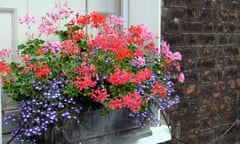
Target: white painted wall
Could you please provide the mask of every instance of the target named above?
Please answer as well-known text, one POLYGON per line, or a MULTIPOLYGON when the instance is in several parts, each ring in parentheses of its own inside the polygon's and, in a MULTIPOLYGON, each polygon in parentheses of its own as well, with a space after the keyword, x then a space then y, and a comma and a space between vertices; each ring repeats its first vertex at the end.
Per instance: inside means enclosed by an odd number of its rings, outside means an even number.
POLYGON ((121 12, 121 0, 87 0, 87 6, 86 4, 87 10, 87 12, 95 11, 97 12, 101 12, 109 14, 114 14, 120 16, 121 12))
POLYGON ((1 12, 0 15, 1 18, 0 19, 1 26, 0 29, 0 38, 1 40, 4 39, 4 42, 0 45, 2 45, 2 47, 8 48, 12 48, 12 14, 9 12, 1 12), (7 34, 7 38, 6 36, 7 34))

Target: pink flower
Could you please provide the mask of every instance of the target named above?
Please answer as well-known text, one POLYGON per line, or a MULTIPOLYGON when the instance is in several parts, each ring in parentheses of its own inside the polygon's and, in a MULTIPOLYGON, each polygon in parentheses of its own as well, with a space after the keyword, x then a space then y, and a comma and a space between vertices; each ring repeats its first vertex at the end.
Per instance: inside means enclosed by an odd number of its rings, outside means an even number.
POLYGON ((173 66, 177 69, 175 70, 179 71, 181 70, 180 63, 179 62, 175 62, 174 64, 173 62, 173 66))
POLYGON ((85 89, 92 88, 96 85, 96 81, 92 80, 92 77, 89 75, 85 75, 83 76, 77 76, 75 81, 74 82, 75 86, 81 91, 85 89))
POLYGON ((92 88, 96 86, 96 82, 95 78, 98 77, 96 73, 96 69, 94 65, 84 62, 77 68, 77 73, 78 75, 74 81, 75 86, 81 91, 85 89, 92 88))
POLYGON ((143 33, 142 33, 144 40, 148 41, 152 41, 153 37, 153 32, 149 30, 146 26, 143 25, 143 33))
POLYGON ((56 31, 58 28, 57 24, 53 22, 48 21, 44 16, 42 19, 42 22, 38 28, 41 36, 41 34, 46 34, 48 35, 51 34, 55 33, 53 32, 56 31))
POLYGON ((140 84, 144 81, 148 79, 152 76, 152 71, 150 69, 146 68, 143 69, 136 74, 132 76, 131 80, 134 82, 138 83, 139 84, 140 84))
POLYGON ((171 59, 170 60, 174 61, 177 60, 182 60, 182 55, 178 52, 173 53, 170 51, 169 50, 166 54, 167 57, 171 59))
POLYGON ((43 48, 43 51, 46 52, 50 51, 52 53, 56 53, 56 52, 61 50, 62 49, 62 45, 60 41, 54 41, 52 42, 47 42, 45 43, 47 47, 43 48))
POLYGON ((175 52, 173 55, 173 59, 176 60, 182 60, 182 54, 181 56, 180 52, 175 52))
POLYGON ((62 44, 64 51, 63 53, 66 54, 78 54, 80 51, 80 47, 79 49, 78 45, 74 45, 74 42, 73 44, 72 40, 66 40, 62 42, 62 44))
POLYGON ((106 88, 102 85, 101 89, 99 89, 99 88, 95 90, 93 88, 91 94, 91 98, 92 98, 97 102, 102 102, 106 101, 109 96, 109 94, 107 92, 106 88))
POLYGON ((116 25, 123 25, 125 21, 124 20, 122 17, 118 17, 114 15, 110 15, 109 17, 110 21, 116 25))
POLYGON ((68 1, 65 1, 64 4, 65 7, 68 7, 69 5, 68 1))
POLYGON ((181 72, 178 77, 178 81, 182 83, 184 82, 185 78, 184 73, 181 72))
POLYGON ((127 108, 131 110, 132 112, 136 112, 140 110, 143 102, 144 102, 144 101, 137 91, 133 91, 135 92, 130 92, 121 99, 112 99, 110 102, 109 107, 113 110, 114 110, 118 108, 127 108))
POLYGON ((54 9, 57 9, 59 7, 57 3, 55 1, 54 5, 54 9))
POLYGON ((21 18, 20 16, 19 20, 20 24, 23 24, 24 23, 28 25, 28 24, 33 23, 36 21, 35 16, 32 15, 28 13, 26 15, 21 18))
POLYGON ((12 51, 9 49, 4 48, 0 50, 0 59, 3 59, 5 57, 10 57, 12 55, 12 51))
POLYGON ((171 51, 167 51, 169 52, 166 52, 165 56, 166 54, 166 58, 167 56, 170 60, 174 60, 174 57, 172 52, 171 51))
POLYGON ((133 65, 139 66, 140 67, 144 67, 146 63, 144 57, 138 57, 136 58, 132 61, 133 65))
POLYGON ((57 22, 59 19, 59 15, 55 13, 51 12, 46 14, 48 15, 47 16, 51 18, 54 22, 57 22))
POLYGON ((139 111, 141 109, 142 103, 143 102, 142 98, 137 91, 133 91, 135 92, 130 92, 125 96, 123 97, 123 101, 124 105, 132 111, 135 112, 139 111))
POLYGON ((166 54, 170 52, 169 47, 170 47, 168 43, 167 45, 167 42, 163 41, 161 43, 161 53, 166 54))
POLYGON ((114 99, 110 100, 110 102, 109 106, 112 110, 116 110, 114 109, 120 108, 120 109, 124 107, 123 100, 121 99, 114 99))
POLYGON ((24 55, 23 59, 25 62, 30 60, 32 57, 32 56, 27 54, 25 55, 24 55))
POLYGON ((170 60, 174 61, 175 60, 182 60, 182 54, 181 56, 180 52, 176 52, 174 53, 170 51, 170 47, 169 44, 168 44, 164 41, 162 41, 161 44, 161 53, 167 57, 171 59, 170 60))
POLYGON ((129 81, 132 76, 133 75, 129 72, 125 70, 121 70, 117 67, 115 67, 115 72, 110 74, 110 76, 108 80, 111 84, 116 85, 123 85, 129 82, 129 81))

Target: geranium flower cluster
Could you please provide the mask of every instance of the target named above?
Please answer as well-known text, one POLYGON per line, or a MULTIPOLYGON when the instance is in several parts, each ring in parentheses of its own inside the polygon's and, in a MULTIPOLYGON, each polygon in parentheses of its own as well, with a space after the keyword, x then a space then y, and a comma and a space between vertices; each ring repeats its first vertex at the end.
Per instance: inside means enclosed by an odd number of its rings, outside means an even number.
MULTIPOLYGON (((155 46, 153 35, 143 24, 133 25, 128 28, 123 28, 124 20, 114 15, 108 16, 95 12, 88 14, 80 15, 77 12, 61 30, 53 24, 73 14, 72 10, 65 5, 66 9, 61 9, 57 12, 50 12, 41 20, 39 28, 39 37, 29 39, 26 43, 19 45, 18 49, 20 53, 19 62, 8 63, 2 57, 11 55, 6 49, 0 51, 0 73, 4 86, 4 92, 9 94, 12 99, 20 102, 20 116, 13 118, 15 116, 10 116, 6 117, 6 121, 14 122, 19 118, 23 123, 27 122, 20 131, 20 135, 16 137, 16 141, 25 142, 37 142, 31 138, 41 136, 47 130, 50 125, 54 124, 62 118, 73 119, 78 120, 80 110, 85 110, 101 108, 105 111, 124 109, 129 109, 132 117, 140 117, 151 121, 160 122, 156 118, 151 110, 152 105, 160 109, 165 109, 178 102, 179 98, 174 89, 174 81, 183 83, 184 79, 184 75, 181 71, 180 64, 182 57, 179 52, 171 52, 168 44, 163 41, 160 46, 155 46), (52 41, 40 39, 44 33, 48 36, 55 35, 59 36, 59 40, 52 41)), ((19 21, 28 25, 33 22, 37 24, 37 19, 33 16, 28 14, 19 21)))

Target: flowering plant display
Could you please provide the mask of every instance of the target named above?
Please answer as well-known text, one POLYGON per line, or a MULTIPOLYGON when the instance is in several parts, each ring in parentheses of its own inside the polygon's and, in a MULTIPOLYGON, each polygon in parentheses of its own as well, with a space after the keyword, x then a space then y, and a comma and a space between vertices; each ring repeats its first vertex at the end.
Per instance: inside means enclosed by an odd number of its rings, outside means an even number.
MULTIPOLYGON (((0 73, 3 84, 4 93, 19 103, 20 115, 10 115, 5 117, 5 123, 16 122, 21 121, 22 125, 18 126, 12 134, 19 133, 14 140, 24 143, 36 143, 37 137, 42 135, 47 130, 49 126, 54 124, 58 121, 60 117, 66 119, 74 119, 78 122, 78 117, 81 116, 80 111, 85 111, 98 109, 102 109, 102 112, 107 114, 108 111, 116 111, 120 109, 130 109, 130 116, 142 118, 156 122, 158 121, 151 109, 152 105, 160 109, 165 109, 178 102, 179 98, 174 89, 174 84, 178 81, 182 83, 184 80, 184 75, 181 71, 180 66, 180 62, 182 58, 180 52, 171 52, 167 43, 162 41, 160 46, 160 51, 154 43, 154 38, 152 34, 143 24, 133 25, 128 28, 123 28, 124 20, 114 15, 106 16, 96 12, 82 15, 76 13, 65 25, 61 30, 58 25, 59 21, 70 17, 73 13, 71 9, 65 3, 65 7, 52 12, 43 17, 38 28, 40 34, 36 37, 29 34, 30 37, 27 42, 18 46, 17 61, 9 63, 3 58, 14 53, 2 48, 0 52, 0 73), (42 39, 43 34, 47 37, 54 35, 60 38, 56 40, 42 39)), ((36 22, 35 16, 28 14, 18 20, 28 25, 36 22)))

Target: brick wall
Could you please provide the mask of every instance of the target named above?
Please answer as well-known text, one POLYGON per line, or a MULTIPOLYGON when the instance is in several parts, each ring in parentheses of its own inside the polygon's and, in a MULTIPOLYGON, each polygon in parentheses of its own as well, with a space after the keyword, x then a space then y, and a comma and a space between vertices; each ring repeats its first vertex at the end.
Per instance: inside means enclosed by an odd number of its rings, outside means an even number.
MULTIPOLYGON (((186 81, 184 85, 179 87, 181 94, 181 103, 167 112, 170 118, 174 136, 188 144, 235 144, 240 143, 240 128, 236 124, 224 137, 218 138, 235 121, 240 104, 240 0, 163 0, 162 25, 162 37, 170 43, 172 49, 182 52, 183 56, 183 68, 186 75, 186 81)), ((171 140, 173 144, 182 143, 175 140, 171 140)))

